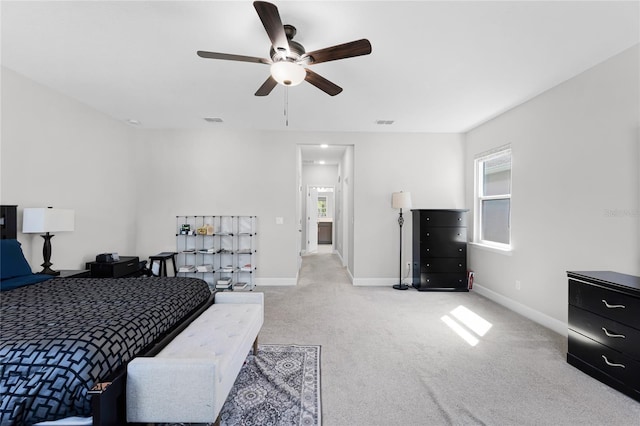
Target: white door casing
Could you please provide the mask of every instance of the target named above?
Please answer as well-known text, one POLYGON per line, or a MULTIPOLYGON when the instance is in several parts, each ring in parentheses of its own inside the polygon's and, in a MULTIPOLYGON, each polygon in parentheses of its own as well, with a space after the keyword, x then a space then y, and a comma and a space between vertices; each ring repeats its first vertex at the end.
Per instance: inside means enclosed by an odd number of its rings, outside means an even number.
POLYGON ((312 253, 317 252, 318 240, 317 241, 318 227, 318 192, 317 188, 312 187, 307 187, 307 192, 307 251, 312 253))

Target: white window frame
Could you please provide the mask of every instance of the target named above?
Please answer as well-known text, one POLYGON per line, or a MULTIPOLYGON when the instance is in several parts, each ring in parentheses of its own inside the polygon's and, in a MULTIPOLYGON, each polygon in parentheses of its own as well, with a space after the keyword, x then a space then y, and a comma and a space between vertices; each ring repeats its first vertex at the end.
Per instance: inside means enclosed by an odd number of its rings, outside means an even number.
MULTIPOLYGON (((483 186, 484 182, 483 169, 482 165, 485 162, 507 154, 512 155, 511 148, 509 144, 478 155, 474 160, 475 174, 474 219, 474 243, 481 246, 507 252, 512 251, 511 220, 512 203, 511 202, 512 182, 510 182, 510 193, 497 195, 483 196, 483 186), (507 244, 489 240, 485 240, 482 234, 483 225, 482 208, 482 202, 488 200, 505 200, 509 199, 509 243, 507 244)), ((513 165, 511 165, 511 173, 513 170, 513 165)))

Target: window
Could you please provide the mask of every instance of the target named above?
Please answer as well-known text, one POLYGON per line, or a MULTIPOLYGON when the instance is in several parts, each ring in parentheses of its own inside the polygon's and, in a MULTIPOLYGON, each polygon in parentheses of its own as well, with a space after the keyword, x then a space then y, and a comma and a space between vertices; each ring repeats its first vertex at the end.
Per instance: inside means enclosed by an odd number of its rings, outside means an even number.
POLYGON ((318 198, 318 217, 326 217, 327 215, 327 197, 321 196, 319 197, 318 198))
POLYGON ((476 158, 475 165, 476 169, 475 238, 478 243, 504 249, 510 249, 510 213, 511 191, 511 147, 503 147, 484 154, 476 158))

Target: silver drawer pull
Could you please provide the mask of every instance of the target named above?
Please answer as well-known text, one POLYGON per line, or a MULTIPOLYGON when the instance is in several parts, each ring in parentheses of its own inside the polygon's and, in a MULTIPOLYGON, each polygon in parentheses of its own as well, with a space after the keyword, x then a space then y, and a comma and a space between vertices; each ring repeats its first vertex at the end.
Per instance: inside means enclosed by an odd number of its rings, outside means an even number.
POLYGON ((604 299, 602 299, 602 301, 607 308, 612 309, 616 308, 620 308, 624 309, 625 307, 625 305, 611 305, 604 299))
POLYGON ((607 365, 609 366, 616 367, 626 368, 625 365, 622 364, 612 363, 607 359, 605 355, 602 355, 602 357, 607 365))
POLYGON ((625 335, 617 334, 610 333, 605 327, 601 327, 601 328, 604 332, 606 336, 616 338, 626 338, 626 336, 625 335))

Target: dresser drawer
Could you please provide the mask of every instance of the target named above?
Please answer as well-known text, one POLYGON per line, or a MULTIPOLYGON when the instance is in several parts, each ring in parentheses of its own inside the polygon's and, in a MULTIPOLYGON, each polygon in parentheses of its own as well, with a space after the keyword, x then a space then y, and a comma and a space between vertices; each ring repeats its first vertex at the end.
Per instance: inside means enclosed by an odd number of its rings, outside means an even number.
POLYGON ((421 256, 428 261, 428 258, 466 258, 466 254, 467 248, 466 243, 449 243, 440 245, 436 244, 425 244, 422 248, 421 252, 421 256))
POLYGON ((424 260, 420 266, 421 272, 428 273, 444 273, 451 272, 466 273, 466 258, 463 257, 459 258, 428 258, 424 260))
POLYGON ((420 289, 446 288, 463 289, 467 289, 468 287, 466 272, 464 273, 420 273, 420 289))
POLYGON ((634 361, 628 357, 614 350, 596 342, 569 329, 568 334, 568 352, 572 355, 603 372, 618 381, 636 390, 640 390, 640 363, 634 361))
POLYGON ((422 227, 430 227, 434 226, 443 227, 466 227, 466 211, 440 210, 423 210, 420 218, 422 227))
POLYGON ((443 227, 441 228, 430 228, 422 229, 420 237, 420 242, 423 244, 436 244, 438 245, 451 242, 457 242, 466 244, 467 240, 467 232, 466 228, 460 227, 443 227))
POLYGON ((581 282, 573 279, 569 279, 569 304, 573 305, 592 312, 596 314, 630 326, 640 330, 640 302, 640 298, 638 298, 612 290, 581 282))
POLYGON ((421 255, 425 257, 466 257, 467 237, 466 232, 466 228, 445 227, 443 228, 432 228, 424 230, 420 238, 421 255))
POLYGON ((584 310, 569 304, 568 321, 569 319, 569 328, 583 335, 618 351, 622 352, 639 361, 640 361, 640 330, 635 329, 584 310))

